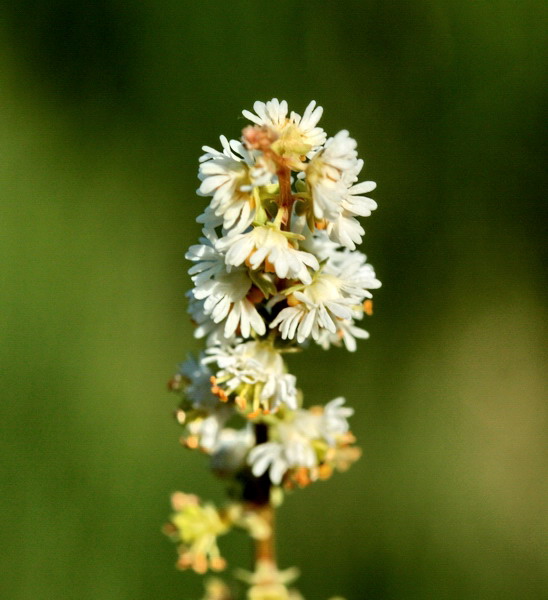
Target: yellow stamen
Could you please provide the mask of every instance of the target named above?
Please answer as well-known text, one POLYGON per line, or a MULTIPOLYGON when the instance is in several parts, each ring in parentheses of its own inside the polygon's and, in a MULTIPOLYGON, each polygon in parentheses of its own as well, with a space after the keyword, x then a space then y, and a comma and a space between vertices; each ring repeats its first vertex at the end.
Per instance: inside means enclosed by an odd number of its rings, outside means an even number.
POLYGON ((289 294, 286 299, 288 306, 293 307, 294 307, 301 303, 300 302, 293 294, 289 294))
POLYGON ((242 411, 245 411, 247 407, 247 402, 245 398, 245 397, 238 395, 235 399, 235 403, 238 408, 242 411))
POLYGON ((254 411, 259 411, 260 413, 261 401, 261 393, 263 386, 262 384, 257 384, 254 386, 253 395, 253 407, 254 411))

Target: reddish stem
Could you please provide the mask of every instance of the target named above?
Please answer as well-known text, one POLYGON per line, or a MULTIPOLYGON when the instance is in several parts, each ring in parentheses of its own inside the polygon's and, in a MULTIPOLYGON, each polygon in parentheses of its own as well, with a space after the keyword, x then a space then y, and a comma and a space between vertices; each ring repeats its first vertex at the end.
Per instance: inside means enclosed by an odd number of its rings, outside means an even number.
POLYGON ((260 517, 266 521, 270 528, 270 535, 264 539, 256 540, 255 545, 255 561, 269 561, 275 564, 276 563, 275 540, 275 515, 273 506, 269 503, 268 504, 255 506, 255 510, 260 517))
POLYGON ((277 172, 279 183, 280 195, 280 199, 279 203, 282 208, 284 208, 285 212, 282 222, 282 229, 287 231, 289 229, 292 209, 295 199, 292 194, 291 185, 291 170, 287 167, 281 165, 277 172))

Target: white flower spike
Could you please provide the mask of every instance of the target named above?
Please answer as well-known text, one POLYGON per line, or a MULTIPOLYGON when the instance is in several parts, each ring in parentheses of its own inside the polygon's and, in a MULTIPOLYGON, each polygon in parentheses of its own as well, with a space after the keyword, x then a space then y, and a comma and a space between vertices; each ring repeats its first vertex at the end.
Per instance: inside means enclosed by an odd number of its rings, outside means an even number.
MULTIPOLYGON (((357 143, 345 129, 328 139, 319 123, 324 110, 312 100, 301 115, 290 110, 286 101, 274 98, 242 112, 250 123, 243 129, 241 141, 221 137, 221 151, 205 145, 199 163, 199 196, 210 198, 197 220, 202 226, 202 237, 186 253, 193 288, 187 293, 195 337, 205 341, 205 349, 197 359, 188 358, 169 383, 169 389, 181 395, 175 418, 183 428, 182 445, 208 454, 211 470, 227 482, 232 500, 221 509, 200 501, 196 496, 179 493, 173 495, 173 515, 165 530, 178 545, 178 567, 201 573, 224 568, 226 561, 221 557, 216 538, 240 526, 257 542, 255 572, 239 574, 249 586, 247 599, 305 600, 297 591, 286 586, 296 575, 296 570, 280 571, 274 561, 273 511, 284 492, 330 477, 334 471, 344 471, 361 455, 347 422, 354 412, 341 396, 322 406, 305 406, 295 376, 289 372, 283 355, 305 349, 312 341, 327 350, 333 345, 355 352, 358 340, 370 337, 360 324, 372 311, 372 292, 381 285, 365 255, 356 249, 365 234, 361 218, 369 217, 378 205, 367 195, 375 189, 375 182, 359 180, 365 163, 357 156, 357 143)), ((237 600, 231 588, 216 578, 207 584, 205 600, 237 600)))

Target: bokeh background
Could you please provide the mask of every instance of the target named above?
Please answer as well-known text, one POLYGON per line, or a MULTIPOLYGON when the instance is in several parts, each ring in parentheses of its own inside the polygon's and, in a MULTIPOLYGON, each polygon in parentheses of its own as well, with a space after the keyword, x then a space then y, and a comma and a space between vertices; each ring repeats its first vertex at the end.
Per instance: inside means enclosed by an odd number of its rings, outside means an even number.
MULTIPOLYGON (((199 348, 186 315, 184 293, 189 286, 183 254, 200 232, 194 221, 205 203, 194 195, 200 146, 218 144, 219 133, 236 138, 244 123, 239 113, 258 99, 283 98, 298 112, 314 97, 325 108, 323 127, 331 134, 348 127, 366 161, 365 177, 378 181, 378 211, 366 221, 365 250, 384 284, 375 297, 375 316, 367 323, 372 337, 356 352, 311 350, 291 362, 310 403, 324 402, 342 393, 356 409, 353 425, 365 455, 349 472, 290 496, 279 513, 280 565, 301 567, 300 589, 309 600, 340 594, 351 600, 540 600, 548 590, 546 539, 546 405, 543 398, 542 196, 546 189, 542 160, 546 5, 533 0, 461 1, 232 2, 20 0, 2 4, 0 34, 1 349, 2 399, 1 597, 7 600, 193 600, 200 596, 200 578, 174 570, 175 549, 159 530, 169 513, 168 495, 177 488, 219 500, 223 487, 206 472, 203 458, 178 447, 179 430, 170 415, 176 400, 165 392, 165 382, 189 351, 199 348)), ((235 535, 222 545, 232 565, 249 566, 247 538, 235 535)))

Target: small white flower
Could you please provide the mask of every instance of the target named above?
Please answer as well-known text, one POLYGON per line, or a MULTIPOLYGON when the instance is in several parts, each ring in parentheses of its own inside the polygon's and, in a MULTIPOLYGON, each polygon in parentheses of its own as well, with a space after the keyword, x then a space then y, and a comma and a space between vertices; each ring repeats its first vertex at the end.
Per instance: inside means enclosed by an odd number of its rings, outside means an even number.
POLYGON ((325 143, 326 137, 324 130, 317 125, 323 113, 323 108, 316 105, 315 101, 310 102, 302 116, 292 111, 290 117, 287 116, 288 110, 287 102, 275 98, 267 102, 255 102, 253 106, 255 114, 247 110, 242 111, 244 116, 257 125, 269 127, 278 135, 279 141, 273 146, 279 148, 284 155, 288 153, 306 154, 325 143))
POLYGON ((324 150, 314 156, 314 160, 320 159, 323 164, 323 175, 332 179, 338 179, 342 178, 345 172, 350 172, 353 176, 357 168, 357 155, 356 148, 357 144, 356 140, 350 137, 348 130, 341 130, 333 137, 326 141, 324 150))
POLYGON ((338 216, 328 223, 327 232, 330 238, 334 241, 352 250, 362 242, 362 237, 365 233, 365 231, 360 223, 352 214, 344 209, 338 216))
POLYGON ((343 208, 343 201, 347 193, 347 186, 343 176, 346 171, 355 171, 357 162, 356 141, 348 135, 348 131, 342 130, 326 142, 325 147, 313 156, 306 170, 306 180, 311 190, 314 204, 314 214, 317 219, 332 221, 339 216, 343 208))
POLYGON ((219 437, 224 426, 233 413, 233 409, 229 406, 225 405, 218 405, 217 409, 213 411, 208 415, 204 417, 199 417, 189 422, 186 427, 190 435, 199 439, 199 447, 211 454, 217 444, 219 437))
POLYGON ((293 409, 297 409, 297 393, 295 376, 287 373, 284 362, 279 352, 268 342, 253 341, 230 346, 214 347, 207 349, 208 358, 204 359, 206 363, 216 362, 220 370, 216 374, 216 380, 223 383, 228 395, 243 386, 257 386, 257 394, 263 406, 269 410, 276 410, 280 404, 284 404, 293 409))
POLYGON ((307 267, 318 270, 320 265, 313 255, 295 248, 284 233, 275 227, 271 226, 257 226, 249 232, 225 237, 217 242, 217 249, 226 252, 225 260, 227 265, 239 266, 246 262, 252 269, 256 270, 265 262, 265 270, 273 271, 280 279, 298 279, 304 283, 309 283, 312 279, 307 267))
POLYGON ((318 341, 321 329, 327 329, 335 334, 336 330, 335 320, 340 319, 350 319, 352 315, 352 306, 356 300, 350 297, 345 297, 341 291, 344 286, 344 282, 340 278, 324 272, 319 274, 310 285, 306 286, 302 291, 296 291, 292 294, 297 305, 287 307, 280 312, 271 324, 271 328, 279 327, 283 339, 292 339, 296 337, 299 344, 311 335, 314 339, 318 341))
POLYGON ((376 201, 362 195, 375 189, 376 185, 372 180, 356 184, 357 177, 364 164, 362 160, 358 160, 354 166, 342 173, 341 181, 347 187, 343 193, 341 184, 340 189, 341 193, 340 204, 341 210, 337 217, 328 221, 327 228, 327 234, 334 241, 352 250, 362 242, 362 237, 365 232, 362 226, 355 217, 359 216, 364 217, 369 216, 377 207, 376 201))
POLYGON ((322 415, 320 428, 323 439, 331 446, 336 445, 336 437, 349 431, 349 425, 347 419, 355 413, 351 407, 343 406, 346 400, 342 397, 338 397, 326 404, 322 415))
MULTIPOLYGON (((202 231, 204 232, 215 234, 215 229, 223 225, 224 219, 222 215, 216 215, 214 210, 209 204, 202 214, 197 217, 195 221, 203 225, 202 231)), ((244 225, 244 230, 246 227, 244 225)))
POLYGON ((281 442, 267 442, 254 447, 248 455, 248 462, 252 467, 253 474, 258 478, 268 470, 271 482, 275 485, 279 485, 284 475, 289 468, 298 467, 312 468, 318 465, 316 454, 310 439, 302 435, 294 425, 281 423, 278 427, 281 442))
POLYGON ((258 187, 267 186, 276 183, 276 166, 274 162, 259 151, 248 151, 251 157, 253 156, 254 161, 250 168, 249 174, 251 179, 252 185, 258 187))
POLYGON ((280 484, 284 475, 288 469, 301 467, 312 469, 318 465, 318 460, 314 445, 314 441, 321 440, 331 446, 335 446, 337 436, 344 434, 349 430, 347 418, 353 414, 353 409, 343 406, 345 399, 340 397, 329 402, 323 410, 317 408, 310 410, 301 409, 295 412, 293 420, 280 422, 276 428, 277 440, 260 444, 251 450, 248 457, 248 462, 251 466, 253 474, 257 477, 268 471, 271 482, 276 485, 280 484))
POLYGON ((317 230, 312 233, 306 224, 305 217, 299 217, 294 220, 293 230, 303 235, 306 238, 300 242, 300 248, 316 256, 319 261, 322 262, 329 258, 339 250, 341 249, 341 245, 330 239, 325 230, 317 230))
POLYGON ((357 180, 357 176, 363 167, 363 160, 357 160, 355 173, 350 173, 351 177, 343 177, 343 180, 349 183, 347 189, 342 201, 342 206, 344 210, 353 215, 364 217, 370 216, 371 212, 377 208, 377 203, 372 199, 363 195, 376 189, 376 183, 372 181, 366 181, 359 183, 353 183, 357 180))
POLYGON ((305 110, 302 117, 295 112, 291 112, 291 122, 297 129, 302 137, 302 142, 314 148, 323 145, 326 139, 326 135, 323 129, 316 126, 323 113, 323 108, 316 105, 316 101, 311 101, 305 110))
POLYGON ((202 182, 197 192, 201 196, 212 196, 210 207, 216 216, 222 216, 225 229, 230 229, 236 226, 244 228, 250 225, 254 217, 255 211, 255 199, 252 192, 253 183, 250 171, 250 165, 254 162, 250 154, 245 150, 240 142, 233 141, 229 142, 226 137, 221 136, 222 152, 206 146, 202 149, 206 152, 200 159, 199 178, 202 182))
POLYGON ((259 559, 256 563, 256 569, 254 573, 247 572, 241 569, 237 569, 236 577, 244 581, 251 586, 247 595, 247 600, 304 600, 300 593, 293 589, 287 589, 286 584, 290 583, 298 577, 299 573, 298 569, 294 568, 287 569, 283 571, 279 571, 276 566, 271 560, 259 559))
POLYGON ((302 219, 299 223, 301 226, 301 231, 306 238, 300 245, 302 249, 313 254, 321 261, 329 257, 343 246, 354 250, 357 244, 361 243, 361 239, 365 232, 363 228, 357 220, 348 211, 343 210, 340 215, 332 221, 328 222, 326 230, 317 230, 312 234, 308 228, 301 225, 302 219))
POLYGON ((372 294, 368 290, 373 289, 377 289, 381 287, 381 283, 376 277, 375 272, 372 266, 366 262, 367 258, 364 254, 358 251, 350 251, 346 249, 345 250, 333 253, 330 257, 325 266, 324 271, 337 277, 341 282, 341 289, 344 293, 353 298, 360 305, 365 298, 371 298, 372 294))
POLYGON ((287 117, 288 109, 288 103, 284 100, 280 102, 277 97, 265 103, 260 101, 256 101, 253 106, 256 114, 244 109, 242 113, 246 118, 258 125, 269 127, 278 132, 282 130, 286 125, 288 121, 287 117))
POLYGON ((192 245, 184 256, 189 261, 196 263, 190 268, 188 272, 195 285, 199 286, 206 281, 227 270, 226 267, 224 255, 218 252, 215 246, 217 239, 214 231, 204 230, 204 237, 200 238, 200 244, 192 245))
POLYGON ((179 373, 184 376, 188 383, 185 387, 185 396, 192 404, 193 408, 198 409, 211 409, 218 404, 218 398, 212 394, 210 379, 213 373, 205 363, 203 353, 197 361, 191 354, 186 361, 179 365, 179 373))
POLYGON ((261 477, 268 469, 271 482, 275 485, 279 485, 284 474, 291 466, 285 455, 283 445, 278 442, 267 442, 256 446, 251 450, 248 456, 247 461, 252 468, 252 472, 255 477, 261 477))
POLYGON ((353 319, 343 319, 336 322, 337 329, 334 333, 325 329, 321 331, 316 342, 325 350, 329 349, 331 345, 339 347, 343 344, 349 352, 355 352, 357 348, 356 339, 369 339, 369 333, 356 325, 353 319))
POLYGON ((212 319, 210 315, 205 313, 204 308, 205 300, 196 300, 191 289, 186 295, 189 299, 188 310, 192 320, 196 327, 194 331, 194 337, 200 339, 205 337, 207 346, 219 344, 228 344, 233 342, 235 338, 233 334, 229 336, 224 335, 224 323, 215 323, 212 319))
POLYGON ((245 463, 245 458, 250 448, 254 445, 255 439, 251 424, 240 430, 229 428, 222 429, 217 437, 215 445, 212 449, 211 464, 212 469, 223 476, 231 475, 243 467, 245 463))
POLYGON ((225 322, 224 335, 228 338, 234 335, 239 328, 242 336, 246 338, 250 337, 253 330, 260 335, 264 334, 266 330, 265 323, 252 302, 246 296, 251 288, 252 283, 245 270, 234 270, 229 273, 223 273, 196 286, 193 291, 194 297, 198 300, 204 300, 203 311, 216 323, 225 322))

